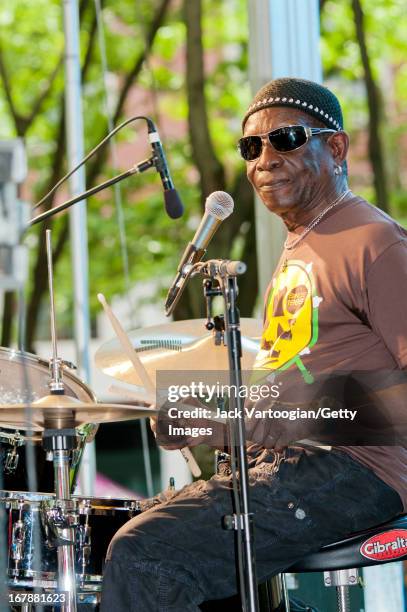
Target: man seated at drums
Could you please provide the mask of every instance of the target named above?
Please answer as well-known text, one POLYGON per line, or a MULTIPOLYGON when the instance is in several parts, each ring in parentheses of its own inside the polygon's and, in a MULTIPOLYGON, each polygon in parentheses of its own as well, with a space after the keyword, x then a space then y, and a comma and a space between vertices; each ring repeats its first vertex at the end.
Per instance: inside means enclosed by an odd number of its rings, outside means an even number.
MULTIPOLYGON (((353 407, 366 406, 361 390, 373 390, 382 403, 402 412, 398 377, 407 365, 407 329, 405 323, 405 305, 407 301, 407 234, 396 222, 348 189, 346 160, 349 138, 344 129, 340 103, 332 92, 319 84, 294 78, 272 80, 258 92, 243 119, 243 135, 238 147, 247 167, 247 176, 268 210, 282 218, 288 233, 281 258, 266 294, 264 330, 256 368, 287 384, 286 406, 297 406, 298 397, 315 408, 328 407, 346 422, 352 417, 339 411, 353 408, 340 400, 346 395, 353 407), (340 391, 337 406, 324 406, 323 398, 331 373, 340 391), (386 381, 394 375, 396 383, 390 386, 386 381), (313 390, 318 383, 320 394, 313 390)), ((382 523, 403 512, 407 498, 407 450, 402 446, 348 444, 340 439, 327 447, 307 440, 307 426, 316 427, 305 419, 293 429, 283 419, 248 423, 248 448, 251 508, 253 512, 257 577, 261 581, 285 569, 310 552, 355 532, 382 523)), ((221 518, 232 511, 231 475, 218 475, 207 481, 197 481, 174 494, 163 494, 158 502, 120 529, 110 545, 104 579, 102 611, 194 611, 206 600, 227 598, 237 592, 233 532, 222 529, 221 518)), ((205 439, 181 439, 179 446, 192 445, 205 439)), ((265 410, 272 402, 263 399, 255 404, 265 410)))

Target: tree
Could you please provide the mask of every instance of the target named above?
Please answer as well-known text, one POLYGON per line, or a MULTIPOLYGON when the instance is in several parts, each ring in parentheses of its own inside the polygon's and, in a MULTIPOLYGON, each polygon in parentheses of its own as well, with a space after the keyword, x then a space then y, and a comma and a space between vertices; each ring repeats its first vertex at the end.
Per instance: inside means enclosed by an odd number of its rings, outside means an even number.
MULTIPOLYGON (((25 137, 35 122, 41 119, 41 112, 46 103, 53 104, 59 115, 54 138, 54 152, 44 192, 46 193, 61 177, 64 171, 65 157, 65 123, 64 102, 62 93, 58 95, 56 100, 50 100, 52 93, 52 87, 62 65, 62 56, 60 52, 55 66, 47 80, 46 85, 35 99, 29 101, 30 112, 24 115, 18 108, 14 98, 12 85, 4 54, 0 52, 0 73, 5 97, 14 126, 15 132, 19 137, 25 137)), ((55 225, 52 220, 48 220, 39 227, 37 246, 32 272, 34 278, 28 299, 26 347, 30 350, 34 349, 33 343, 36 337, 38 320, 42 301, 47 291, 47 282, 45 242, 45 230, 55 225)), ((136 56, 123 76, 114 112, 114 122, 120 118, 130 91, 141 71, 145 60, 152 47, 157 32, 164 20, 171 0, 160 0, 146 34, 146 44, 136 56)), ((92 3, 88 0, 81 0, 80 15, 82 25, 88 32, 87 43, 82 66, 82 78, 85 88, 94 50, 96 30, 97 25, 92 3)), ((53 258, 55 269, 65 248, 69 236, 67 216, 56 224, 59 228, 53 258)), ((100 173, 107 155, 107 149, 102 149, 93 161, 86 178, 90 184, 100 173)), ((7 298, 3 315, 3 343, 10 341, 11 314, 14 304, 12 298, 7 298)), ((46 209, 50 208, 55 200, 56 193, 46 203, 46 209)))
MULTIPOLYGON (((240 234, 242 226, 245 226, 244 246, 240 257, 248 264, 248 272, 239 279, 240 292, 239 303, 241 313, 245 316, 251 316, 255 305, 258 291, 253 192, 247 181, 244 169, 227 181, 226 172, 215 151, 210 132, 205 92, 204 49, 202 37, 202 0, 191 2, 184 0, 184 16, 186 27, 186 79, 188 106, 188 121, 193 160, 199 172, 200 190, 203 198, 216 190, 225 190, 230 192, 237 205, 232 215, 214 237, 210 251, 217 257, 229 257, 233 247, 234 238, 240 234)), ((196 291, 195 285, 181 304, 177 316, 181 318, 195 317, 203 314, 201 309, 196 311, 196 306, 203 303, 193 299, 192 293, 196 291)))
MULTIPOLYGON (((168 0, 140 0, 135 7, 133 0, 102 0, 108 54, 111 104, 115 122, 146 109, 153 114, 160 128, 174 180, 187 206, 184 218, 176 223, 166 218, 162 209, 162 194, 154 171, 123 183, 124 215, 130 238, 128 242, 131 282, 162 279, 157 299, 162 299, 188 240, 201 217, 204 198, 214 190, 225 189, 235 198, 235 213, 218 229, 207 256, 240 258, 249 264, 249 270, 239 281, 241 314, 251 315, 257 292, 256 256, 252 191, 245 177, 245 167, 235 152, 242 117, 251 97, 247 76, 247 0, 233 0, 221 4, 216 0, 197 0, 179 3, 168 0)), ((32 202, 37 200, 66 172, 63 103, 64 79, 62 65, 63 41, 60 0, 16 0, 1 7, 2 29, 0 36, 0 110, 3 119, 0 129, 2 139, 21 134, 28 145, 32 202)), ((355 17, 351 2, 321 1, 321 41, 325 75, 340 90, 348 127, 356 143, 360 142, 371 112, 361 87, 366 73, 355 34, 355 17)), ((392 87, 386 89, 387 139, 391 139, 395 158, 403 149, 404 121, 400 109, 407 99, 407 88, 403 80, 403 62, 407 50, 402 27, 402 0, 364 0, 363 34, 369 42, 368 56, 372 79, 378 87, 387 68, 391 67, 392 87)), ((95 294, 102 290, 108 297, 125 292, 119 235, 112 191, 88 200, 91 297, 92 316, 100 309, 95 294)), ((86 150, 90 150, 106 133, 106 118, 103 111, 103 94, 94 5, 91 0, 80 0, 81 34, 86 150)), ((65 215, 52 221, 58 320, 61 336, 71 336, 72 295, 68 227, 65 215)), ((45 325, 46 285, 43 228, 32 228, 28 237, 32 252, 30 281, 28 289, 28 348, 49 325, 45 325)), ((87 185, 92 185, 114 174, 107 148, 87 164, 87 185)), ((192 283, 175 314, 181 318, 200 315, 202 311, 202 290, 192 283)), ((117 145, 123 149, 132 141, 132 152, 143 153, 140 142, 147 142, 144 129, 137 140, 131 128, 120 134, 117 145)), ((12 296, 7 296, 3 315, 2 344, 9 344, 14 306, 12 296)), ((369 197, 371 181, 364 170, 354 175, 351 162, 352 186, 369 197)), ((65 195, 63 189, 47 203, 49 207, 65 195)), ((407 199, 400 189, 399 202, 407 199)))
POLYGON ((389 212, 387 177, 386 167, 384 161, 384 149, 380 133, 381 129, 382 103, 381 102, 380 93, 373 76, 366 40, 365 19, 360 0, 352 0, 352 7, 354 14, 356 34, 357 39, 360 49, 361 59, 363 67, 369 113, 369 157, 372 165, 373 173, 373 178, 376 195, 376 202, 384 211, 389 212))
MULTIPOLYGON (((61 18, 59 3, 54 0, 41 0, 37 8, 45 14, 44 26, 35 22, 32 7, 23 0, 19 0, 8 10, 14 13, 10 23, 20 23, 22 29, 18 43, 12 28, 2 30, 2 43, 7 52, 1 54, 1 74, 4 86, 0 90, 0 107, 7 108, 10 121, 7 127, 9 134, 24 134, 28 143, 35 141, 46 144, 41 155, 31 156, 30 164, 33 174, 33 200, 37 200, 65 173, 65 126, 63 104, 63 73, 61 69, 63 42, 61 31, 51 43, 46 31, 58 32, 58 22, 61 18), (31 72, 42 86, 37 94, 40 101, 36 103, 30 95, 30 71, 22 68, 23 63, 36 63, 27 50, 36 36, 45 40, 46 60, 38 60, 31 72), (19 59, 11 71, 12 59, 17 55, 19 59)), ((185 43, 182 14, 167 0, 138 3, 137 14, 132 2, 126 0, 119 5, 113 0, 104 0, 103 4, 111 71, 116 75, 115 101, 113 114, 115 124, 123 117, 137 81, 141 89, 160 93, 156 116, 180 114, 179 121, 187 117, 187 106, 183 91, 174 83, 182 74, 177 75, 171 65, 185 43), (129 39, 129 30, 133 30, 134 36, 129 39), (170 109, 165 108, 168 99, 170 109)), ((126 221, 134 230, 135 239, 129 244, 129 258, 138 264, 132 276, 132 280, 172 274, 186 241, 185 221, 175 225, 162 215, 161 193, 150 185, 156 180, 152 173, 123 185, 126 209, 126 221), (132 204, 136 185, 137 209, 132 204)), ((47 289, 44 241, 45 229, 52 226, 54 230, 54 262, 58 300, 63 306, 57 317, 61 328, 70 322, 69 305, 72 299, 70 281, 69 236, 67 218, 64 216, 31 231, 30 243, 35 239, 30 286, 28 292, 27 347, 32 350, 34 340, 38 338, 41 309, 47 289)), ((96 311, 94 294, 108 286, 108 294, 123 291, 121 263, 119 254, 117 230, 111 193, 88 201, 90 261, 91 269, 92 312, 96 311), (102 206, 103 224, 99 211, 102 206)), ((87 151, 104 136, 106 121, 100 109, 102 92, 100 77, 94 8, 91 0, 81 0, 82 71, 87 151)), ((228 185, 241 189, 244 215, 235 212, 233 230, 223 227, 213 247, 227 253, 233 242, 237 255, 245 257, 245 248, 254 261, 253 234, 242 231, 252 220, 250 187, 244 183, 241 165, 237 157, 228 167, 228 185)), ((216 179, 211 187, 205 177, 205 192, 200 194, 200 185, 186 178, 194 166, 198 147, 194 141, 192 158, 186 137, 182 136, 166 141, 167 155, 170 147, 173 173, 189 206, 186 222, 210 191, 226 187, 222 180, 216 179)), ((225 74, 232 68, 245 78, 245 47, 241 44, 241 55, 234 60, 224 60, 221 53, 210 83, 216 99, 228 96, 230 105, 233 82, 224 87, 225 74)), ((104 148, 87 166, 87 182, 88 186, 113 173, 108 167, 108 150, 104 148)), ((232 115, 240 116, 239 108, 247 102, 236 98, 235 105, 226 119, 218 113, 217 120, 228 124, 232 115)), ((9 341, 12 303, 3 314, 3 338, 7 332, 9 341)), ((196 122, 208 125, 212 122, 214 105, 212 100, 211 122, 194 112, 196 122)), ((248 294, 246 311, 250 313, 256 293, 255 289, 248 294)), ((235 7, 228 7, 228 17, 243 14, 235 7)), ((238 135, 224 129, 230 144, 238 135)), ((255 269, 246 282, 249 287, 256 281, 255 269)), ((57 193, 46 202, 49 208, 58 199, 57 193)), ((244 0, 234 0, 241 10, 244 0)), ((221 139, 217 137, 214 149, 218 146, 221 139)), ((216 44, 209 40, 209 47, 216 44)))
POLYGON ((395 215, 405 215, 407 200, 402 174, 399 170, 404 149, 404 138, 406 123, 402 112, 407 100, 407 90, 403 67, 407 48, 403 24, 405 6, 403 0, 364 0, 356 4, 352 1, 339 3, 332 0, 325 0, 321 17, 321 47, 325 79, 339 95, 344 111, 346 130, 351 133, 350 166, 350 176, 353 189, 382 207, 387 207, 395 215), (386 119, 386 138, 381 137, 384 115, 386 119))
MULTIPOLYGON (((47 291, 46 257, 45 246, 45 232, 52 222, 46 222, 41 225, 41 235, 38 245, 36 260, 34 267, 34 276, 36 281, 32 289, 28 304, 27 317, 27 330, 26 345, 29 350, 33 350, 33 343, 35 339, 37 323, 42 300, 47 291)), ((136 58, 130 68, 124 76, 113 115, 113 120, 115 124, 121 117, 125 103, 132 87, 136 81, 145 60, 153 45, 155 36, 164 19, 170 0, 161 0, 146 35, 146 46, 136 58)), ((92 184, 101 171, 107 156, 107 147, 99 150, 87 173, 87 184, 92 184)), ((91 61, 96 29, 96 16, 93 15, 88 44, 82 69, 82 82, 86 84, 87 72, 91 61)), ((56 265, 69 236, 67 217, 65 216, 53 257, 54 265, 56 265)), ((57 142, 65 147, 65 116, 63 104, 61 99, 61 117, 57 142)), ((63 157, 60 153, 55 159, 58 166, 54 166, 49 187, 54 184, 60 177, 63 157)), ((47 207, 55 200, 55 195, 47 207)))

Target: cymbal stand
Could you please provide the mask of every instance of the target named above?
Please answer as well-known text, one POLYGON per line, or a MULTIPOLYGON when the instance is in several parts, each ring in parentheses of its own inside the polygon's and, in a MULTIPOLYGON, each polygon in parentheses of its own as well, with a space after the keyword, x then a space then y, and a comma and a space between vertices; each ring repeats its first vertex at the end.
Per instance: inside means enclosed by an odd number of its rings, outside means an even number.
MULTIPOLYGON (((243 612, 258 612, 259 608, 254 551, 254 541, 253 518, 250 509, 248 466, 246 452, 244 414, 244 403, 240 393, 232 393, 230 399, 230 409, 242 417, 229 418, 227 423, 231 444, 231 465, 232 469, 235 510, 233 514, 225 516, 223 521, 226 529, 236 530, 237 540, 239 582, 243 612)), ((221 325, 221 318, 211 320, 211 308, 210 301, 214 295, 222 295, 225 303, 224 330, 228 351, 231 388, 239 389, 242 387, 241 364, 241 351, 240 318, 236 302, 238 293, 237 276, 245 272, 246 268, 244 263, 224 260, 210 260, 192 266, 186 272, 192 276, 200 273, 209 278, 210 282, 204 281, 204 287, 205 297, 208 308, 208 323, 213 324, 212 330, 216 325, 221 325), (218 287, 216 290, 212 281, 216 281, 218 287)))
POLYGON ((47 229, 46 232, 46 246, 47 256, 48 276, 50 299, 50 321, 52 348, 52 357, 50 361, 50 369, 51 379, 49 386, 51 394, 64 394, 64 386, 62 378, 62 361, 58 356, 56 328, 55 303, 54 295, 53 274, 52 253, 51 230, 47 229))
MULTIPOLYGON (((76 612, 76 581, 74 548, 75 544, 75 513, 70 493, 70 455, 77 445, 77 435, 72 410, 52 410, 45 422, 45 429, 43 433, 43 445, 48 454, 52 454, 54 468, 55 490, 56 503, 52 513, 49 513, 47 517, 60 534, 60 542, 57 549, 58 565, 58 590, 67 598, 60 608, 65 612, 76 612)), ((46 242, 51 309, 51 322, 52 356, 50 363, 51 376, 50 389, 51 394, 59 395, 64 393, 64 385, 62 379, 62 361, 58 357, 53 282, 51 230, 46 230, 46 242)))

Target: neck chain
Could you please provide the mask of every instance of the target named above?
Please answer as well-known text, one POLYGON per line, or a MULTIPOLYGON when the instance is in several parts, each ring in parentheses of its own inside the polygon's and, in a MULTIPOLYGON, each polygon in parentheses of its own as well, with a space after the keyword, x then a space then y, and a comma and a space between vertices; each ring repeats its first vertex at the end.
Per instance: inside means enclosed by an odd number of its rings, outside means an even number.
POLYGON ((351 193, 350 188, 334 200, 329 206, 319 213, 303 231, 301 234, 290 243, 289 243, 287 238, 284 244, 284 248, 287 250, 291 250, 318 224, 327 213, 330 210, 336 206, 345 199, 345 197, 351 193))

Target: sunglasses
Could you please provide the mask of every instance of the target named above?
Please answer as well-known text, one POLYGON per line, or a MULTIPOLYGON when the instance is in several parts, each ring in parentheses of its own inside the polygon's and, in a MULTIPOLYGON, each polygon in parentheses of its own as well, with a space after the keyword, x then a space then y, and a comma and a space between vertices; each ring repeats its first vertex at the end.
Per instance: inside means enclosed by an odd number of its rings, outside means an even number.
POLYGON ((324 133, 335 133, 337 130, 325 128, 312 128, 299 125, 282 127, 265 134, 242 137, 238 142, 238 150, 242 158, 246 161, 252 161, 260 157, 263 146, 263 139, 267 138, 269 142, 276 151, 281 153, 285 153, 294 151, 305 145, 312 136, 324 133))

